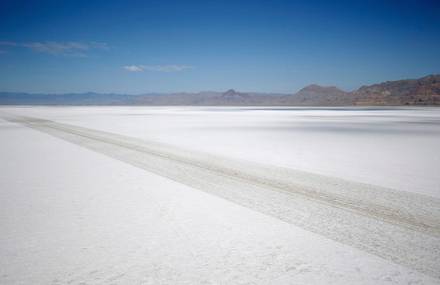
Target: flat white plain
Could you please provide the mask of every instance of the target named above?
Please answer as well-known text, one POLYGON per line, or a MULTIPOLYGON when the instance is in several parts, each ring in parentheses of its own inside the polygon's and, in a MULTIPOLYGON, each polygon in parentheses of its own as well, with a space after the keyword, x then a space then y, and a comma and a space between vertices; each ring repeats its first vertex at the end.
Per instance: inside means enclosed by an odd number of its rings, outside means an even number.
MULTIPOLYGON (((437 284, 439 280, 402 266, 227 201, 21 125, 1 120, 0 125, 0 153, 2 158, 0 184, 1 194, 0 282, 7 284, 66 284, 240 284, 369 284, 410 283, 437 284)), ((440 139, 440 110, 433 108, 334 109, 312 108, 272 108, 116 107, 6 107, 0 109, 2 113, 35 117, 177 146, 182 148, 271 165, 286 167, 440 198, 440 180, 437 173, 440 168, 440 155, 436 149, 440 139)))

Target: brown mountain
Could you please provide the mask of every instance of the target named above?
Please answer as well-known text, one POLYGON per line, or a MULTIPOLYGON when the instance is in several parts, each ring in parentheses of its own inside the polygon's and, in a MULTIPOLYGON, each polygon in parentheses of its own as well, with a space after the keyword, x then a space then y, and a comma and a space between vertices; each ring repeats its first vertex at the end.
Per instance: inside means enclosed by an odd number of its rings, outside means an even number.
POLYGON ((155 105, 159 106, 170 105, 217 106, 339 106, 362 105, 440 105, 440 75, 430 75, 423 78, 393 81, 389 81, 368 86, 363 86, 354 92, 345 92, 333 86, 321 86, 314 84, 306 87, 291 95, 268 93, 248 93, 238 92, 232 89, 225 92, 178 93, 133 95, 88 93, 76 94, 36 94, 0 92, 0 105, 155 105))
POLYGON ((246 105, 249 100, 251 99, 251 95, 250 95, 246 93, 238 92, 233 89, 230 89, 223 93, 219 96, 211 98, 212 99, 205 103, 207 103, 210 105, 246 105))
POLYGON ((285 104, 296 106, 333 106, 356 105, 395 106, 402 105, 440 105, 440 75, 430 75, 417 79, 410 79, 394 81, 389 81, 368 86, 364 86, 352 92, 345 92, 333 86, 327 87, 316 85, 310 85, 302 89, 296 93, 286 97, 285 104))
POLYGON ((388 81, 383 83, 367 86, 363 86, 351 94, 354 98, 355 105, 440 105, 440 75, 430 75, 417 79, 412 79, 393 81, 388 81))
POLYGON ((286 97, 286 102, 289 105, 314 106, 328 106, 349 105, 353 104, 350 94, 333 86, 322 86, 313 84, 303 88, 297 92, 293 95, 286 97))
POLYGON ((233 89, 229 89, 221 95, 222 98, 231 99, 241 98, 245 98, 248 97, 248 94, 244 93, 237 92, 233 89))

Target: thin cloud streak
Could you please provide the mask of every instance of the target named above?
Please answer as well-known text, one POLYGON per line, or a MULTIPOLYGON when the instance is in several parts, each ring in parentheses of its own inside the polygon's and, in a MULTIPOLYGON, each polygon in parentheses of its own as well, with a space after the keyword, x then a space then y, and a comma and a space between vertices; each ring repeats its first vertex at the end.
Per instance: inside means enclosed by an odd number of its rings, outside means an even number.
POLYGON ((106 43, 96 42, 89 42, 85 43, 81 42, 57 42, 53 41, 37 42, 28 42, 22 43, 7 41, 0 41, 0 46, 7 48, 15 48, 19 47, 28 49, 38 53, 44 53, 52 55, 72 56, 77 57, 86 57, 88 51, 96 49, 105 50, 110 49, 106 43))
POLYGON ((178 72, 194 68, 193 66, 185 65, 126 65, 128 66, 123 66, 124 69, 130 72, 140 72, 147 71, 166 72, 178 72))
POLYGON ((134 65, 131 65, 127 66, 123 66, 124 69, 130 72, 140 72, 145 71, 139 66, 134 65))

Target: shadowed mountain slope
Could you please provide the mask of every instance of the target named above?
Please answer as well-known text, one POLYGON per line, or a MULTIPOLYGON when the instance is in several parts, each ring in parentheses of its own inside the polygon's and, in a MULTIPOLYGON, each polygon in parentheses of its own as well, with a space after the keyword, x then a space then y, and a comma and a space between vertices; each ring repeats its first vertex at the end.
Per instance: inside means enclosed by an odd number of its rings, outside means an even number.
POLYGON ((393 81, 388 81, 383 83, 367 86, 363 86, 357 90, 352 94, 355 100, 356 104, 361 105, 440 105, 440 75, 430 75, 419 79, 412 79, 393 81))

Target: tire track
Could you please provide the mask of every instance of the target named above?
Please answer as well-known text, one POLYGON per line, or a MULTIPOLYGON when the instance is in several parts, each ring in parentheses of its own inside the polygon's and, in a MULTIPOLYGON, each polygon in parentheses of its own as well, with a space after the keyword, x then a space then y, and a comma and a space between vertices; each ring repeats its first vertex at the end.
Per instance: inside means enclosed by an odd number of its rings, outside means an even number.
POLYGON ((440 279, 440 199, 417 194, 399 191, 293 170, 228 159, 195 152, 187 152, 178 148, 154 142, 150 142, 105 132, 29 117, 5 117, 8 121, 16 122, 120 160, 135 166, 220 197, 295 225, 337 241, 360 249, 440 279))

